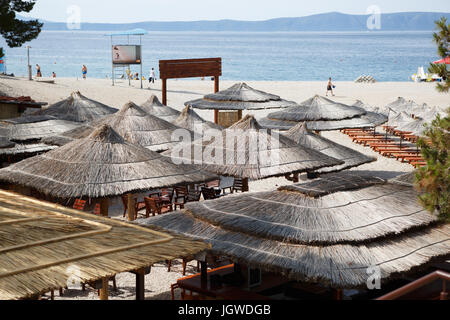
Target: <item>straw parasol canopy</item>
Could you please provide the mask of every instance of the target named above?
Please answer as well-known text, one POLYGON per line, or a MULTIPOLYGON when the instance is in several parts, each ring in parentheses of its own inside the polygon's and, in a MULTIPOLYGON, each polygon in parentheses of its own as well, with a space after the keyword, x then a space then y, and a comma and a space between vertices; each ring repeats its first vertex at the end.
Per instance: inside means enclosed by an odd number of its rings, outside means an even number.
POLYGON ((53 146, 42 143, 19 144, 13 143, 8 146, 4 147, 0 146, 0 158, 4 157, 15 156, 26 156, 26 157, 34 155, 52 150, 56 148, 56 146, 53 146))
POLYGON ((423 136, 424 133, 426 129, 425 124, 429 123, 428 122, 427 120, 419 119, 410 122, 399 125, 396 129, 405 132, 410 132, 415 135, 418 136, 423 136))
POLYGON ((143 110, 152 115, 162 119, 168 122, 172 122, 176 120, 180 115, 180 112, 170 107, 166 106, 163 105, 158 99, 155 95, 152 95, 141 107, 143 110))
POLYGON ((116 196, 135 192, 183 184, 198 183, 216 179, 215 175, 209 174, 189 165, 174 165, 170 159, 157 153, 128 142, 108 125, 103 125, 86 138, 77 140, 47 153, 22 161, 0 171, 0 180, 7 182, 32 188, 46 194, 61 198, 72 198, 79 197, 100 198, 116 196))
POLYGON ((179 147, 180 149, 168 151, 165 155, 170 156, 175 161, 199 165, 203 169, 224 176, 231 176, 255 180, 284 175, 292 173, 309 172, 325 167, 343 164, 343 161, 329 157, 315 150, 302 146, 287 138, 261 128, 253 116, 248 115, 233 126, 221 132, 215 137, 209 140, 204 139, 195 141, 191 144, 179 147))
POLYGON ((131 102, 123 106, 121 110, 117 113, 65 133, 44 139, 43 142, 52 145, 64 145, 76 139, 85 138, 99 126, 105 124, 110 126, 129 142, 139 145, 153 151, 160 152, 165 151, 178 144, 180 140, 174 140, 172 136, 175 131, 181 128, 153 115, 146 113, 142 108, 131 102))
POLYGON ((399 112, 401 113, 394 114, 389 118, 388 125, 391 126, 400 126, 407 123, 414 121, 414 119, 408 114, 404 112, 399 112))
POLYGON ((391 180, 390 179, 390 183, 403 185, 406 186, 413 187, 415 183, 416 179, 416 172, 412 172, 410 173, 404 174, 397 177, 391 180))
POLYGON ((54 116, 56 119, 77 122, 89 122, 117 112, 118 110, 101 103, 90 99, 84 96, 79 92, 73 92, 68 98, 52 105, 46 109, 40 110, 32 114, 36 116, 42 115, 47 116, 54 116))
POLYGON ((201 241, 195 241, 183 236, 174 236, 156 230, 101 217, 66 208, 55 204, 40 201, 14 193, 0 190, 0 300, 11 300, 31 298, 65 287, 73 281, 87 283, 110 277, 123 272, 132 272, 166 260, 194 257, 208 249, 208 245, 201 241))
POLYGON ((174 121, 172 123, 177 126, 194 132, 201 131, 200 134, 204 131, 211 130, 218 130, 220 131, 224 129, 217 124, 207 121, 202 118, 190 107, 186 107, 182 112, 178 118, 174 121))
POLYGON ((388 109, 396 110, 399 107, 404 105, 408 103, 408 102, 405 98, 401 97, 399 97, 394 101, 392 102, 387 105, 386 106, 387 110, 388 109))
POLYGON ((359 107, 349 106, 341 103, 335 102, 327 98, 317 95, 296 106, 292 107, 281 111, 269 114, 268 118, 270 119, 288 121, 294 121, 298 122, 303 121, 323 121, 340 120, 352 118, 366 114, 365 110, 359 107))
POLYGON ((300 123, 286 133, 284 135, 290 139, 301 145, 320 152, 333 158, 344 161, 344 164, 333 167, 329 167, 323 168, 317 171, 319 173, 324 173, 335 172, 359 166, 368 163, 377 161, 376 157, 370 157, 354 150, 343 146, 313 133, 307 129, 306 123, 300 123))
MULTIPOLYGON (((332 131, 346 129, 367 128, 371 128, 379 126, 389 121, 386 115, 370 112, 368 112, 362 116, 349 119, 340 120, 332 121, 313 121, 307 122, 307 129, 314 131, 332 131)), ((270 119, 266 117, 258 121, 263 128, 276 130, 280 130, 284 131, 289 130, 296 126, 299 123, 295 121, 287 121, 270 119)))
POLYGON ((79 123, 70 121, 62 120, 51 119, 43 121, 31 122, 27 121, 23 123, 22 122, 15 124, 9 121, 0 123, 0 138, 11 141, 23 143, 26 142, 39 141, 40 139, 58 134, 74 129, 80 125, 79 123))
POLYGON ((142 223, 211 243, 212 247, 211 254, 229 256, 233 261, 268 271, 280 273, 284 276, 298 281, 320 283, 340 289, 366 287, 368 267, 377 266, 381 269, 382 280, 412 272, 432 261, 450 257, 450 225, 441 224, 414 200, 418 196, 412 188, 380 182, 372 177, 362 176, 353 171, 322 177, 320 186, 316 180, 310 185, 298 185, 303 189, 284 188, 271 192, 239 194, 216 200, 187 204, 186 210, 146 220, 142 223), (324 193, 316 198, 308 197, 308 190, 318 190, 324 193), (361 181, 363 187, 355 190, 355 181, 361 181), (345 191, 348 184, 353 191, 345 191))
POLYGON ((216 110, 225 110, 229 111, 236 110, 255 110, 279 108, 287 108, 296 105, 296 102, 287 101, 280 98, 279 96, 263 92, 255 89, 249 86, 245 83, 238 83, 225 90, 212 94, 207 95, 202 99, 190 101, 185 103, 186 106, 199 109, 216 110))

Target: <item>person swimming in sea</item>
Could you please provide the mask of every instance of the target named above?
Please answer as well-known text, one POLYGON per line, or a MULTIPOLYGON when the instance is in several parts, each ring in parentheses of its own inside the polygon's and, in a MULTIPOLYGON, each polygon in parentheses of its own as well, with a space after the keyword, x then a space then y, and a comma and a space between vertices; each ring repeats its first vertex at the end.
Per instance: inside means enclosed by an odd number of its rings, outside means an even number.
POLYGON ((82 67, 82 71, 83 79, 86 80, 87 74, 87 68, 84 64, 82 67))

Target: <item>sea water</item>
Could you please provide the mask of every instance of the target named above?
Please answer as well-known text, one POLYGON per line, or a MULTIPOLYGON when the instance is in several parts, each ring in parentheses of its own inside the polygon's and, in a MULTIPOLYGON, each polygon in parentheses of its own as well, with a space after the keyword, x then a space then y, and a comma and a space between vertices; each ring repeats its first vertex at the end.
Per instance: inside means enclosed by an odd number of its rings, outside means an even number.
MULTIPOLYGON (((412 74, 416 73, 419 66, 424 66, 426 70, 430 62, 438 59, 436 46, 432 40, 432 32, 381 32, 374 32, 195 32, 152 32, 142 38, 144 76, 148 78, 149 70, 154 67, 158 76, 158 60, 173 59, 219 57, 223 58, 223 80, 284 81, 326 81, 330 76, 336 81, 353 81, 362 74, 371 75, 378 81, 409 81, 412 74)), ((44 77, 49 77, 53 71, 59 77, 81 77, 81 68, 84 63, 88 69, 88 77, 95 78, 111 77, 111 39, 102 32, 76 31, 43 31, 37 39, 19 48, 7 48, 5 41, 0 37, 0 46, 6 50, 6 58, 7 72, 24 77, 27 73, 27 54, 26 45, 31 45, 30 58, 32 67, 39 63, 44 77)), ((114 37, 114 44, 139 44, 139 37, 114 37)), ((140 66, 132 66, 132 72, 140 72, 140 66)), ((125 70, 118 68, 117 72, 121 75, 125 70)))

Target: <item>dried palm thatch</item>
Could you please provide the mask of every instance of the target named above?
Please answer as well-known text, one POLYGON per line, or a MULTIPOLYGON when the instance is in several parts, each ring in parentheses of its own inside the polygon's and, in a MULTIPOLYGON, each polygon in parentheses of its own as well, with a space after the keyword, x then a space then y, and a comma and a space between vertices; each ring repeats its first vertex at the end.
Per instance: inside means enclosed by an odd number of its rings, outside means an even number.
POLYGON ((81 94, 80 92, 73 92, 70 97, 62 101, 56 103, 45 109, 38 111, 32 114, 37 116, 41 115, 52 116, 56 119, 77 122, 89 122, 117 112, 118 110, 96 101, 89 99, 81 94))
MULTIPOLYGON (((367 112, 367 114, 362 116, 349 119, 340 120, 334 121, 313 121, 307 122, 307 129, 314 131, 332 131, 345 129, 362 128, 371 128, 379 126, 387 122, 388 120, 387 116, 377 113, 367 112)), ((259 121, 260 125, 264 128, 276 130, 290 130, 299 123, 295 121, 290 121, 276 120, 268 118, 264 118, 259 121)))
POLYGON ((261 128, 253 116, 248 115, 231 127, 217 134, 217 136, 209 140, 203 139, 194 142, 179 149, 169 151, 164 155, 171 156, 174 161, 199 165, 203 169, 224 176, 232 176, 257 180, 277 176, 281 176, 291 173, 307 172, 316 170, 324 167, 342 164, 343 162, 327 156, 319 152, 300 145, 285 137, 261 128))
POLYGON ((411 116, 404 112, 399 112, 401 113, 393 114, 391 115, 389 119, 388 124, 390 126, 398 126, 414 121, 414 120, 411 116))
MULTIPOLYGON (((353 288, 367 285, 367 269, 372 266, 380 267, 383 280, 412 271, 436 259, 447 259, 450 255, 450 226, 438 223, 434 217, 426 212, 414 199, 416 195, 414 190, 408 187, 389 184, 376 184, 356 191, 345 191, 324 195, 317 199, 311 198, 298 191, 282 191, 240 194, 217 200, 188 204, 185 211, 146 220, 142 223, 211 243, 213 254, 229 256, 232 260, 265 270, 279 273, 298 281, 321 283, 337 288, 353 288)), ((330 187, 335 189, 341 178, 341 174, 334 179, 331 174, 326 180, 334 180, 330 187)), ((326 183, 318 188, 327 191, 326 183)), ((361 184, 368 185, 364 178, 361 184)), ((341 185, 349 184, 348 180, 341 185)))
POLYGON ((34 115, 24 115, 18 118, 7 119, 1 120, 2 123, 11 124, 27 124, 40 122, 52 120, 57 120, 54 116, 42 115, 32 116, 34 115))
POLYGON ((415 172, 411 172, 403 175, 401 175, 391 180, 390 179, 390 183, 403 185, 406 186, 413 187, 415 183, 416 178, 416 174, 415 172))
POLYGON ((405 132, 411 132, 411 134, 413 134, 417 136, 423 136, 424 133, 426 129, 425 124, 429 123, 428 122, 427 120, 422 119, 418 119, 410 122, 399 125, 396 129, 405 132))
POLYGON ((106 117, 65 133, 44 139, 43 142, 52 145, 64 145, 76 139, 85 138, 101 125, 106 124, 110 126, 129 142, 139 145, 153 151, 159 152, 166 151, 180 142, 172 137, 173 132, 181 128, 166 121, 158 117, 149 114, 140 107, 133 103, 129 102, 123 106, 121 110, 115 114, 106 117))
MULTIPOLYGON (((165 151, 180 143, 180 140, 173 139, 173 133, 181 128, 162 119, 147 113, 140 107, 131 102, 129 102, 116 114, 107 118, 100 123, 109 125, 129 142, 137 144, 150 150, 158 152, 165 151)), ((190 135, 194 135, 191 131, 190 135)))
POLYGON ((39 141, 40 139, 58 134, 74 129, 79 126, 79 123, 70 121, 60 120, 49 120, 47 121, 35 122, 31 122, 15 124, 5 123, 0 124, 0 138, 16 142, 24 142, 39 141))
POLYGON ((398 97, 397 100, 394 101, 390 103, 386 106, 387 109, 391 109, 395 111, 397 108, 408 103, 408 101, 402 97, 398 97))
POLYGON ((335 172, 359 166, 368 163, 377 161, 376 157, 370 157, 354 150, 343 146, 313 133, 307 129, 306 123, 300 123, 286 133, 284 135, 295 142, 301 145, 320 152, 326 155, 339 160, 344 161, 344 164, 333 167, 329 167, 323 168, 317 171, 319 173, 326 173, 335 172))
POLYGON ((84 283, 110 277, 119 273, 135 271, 161 261, 193 256, 209 248, 205 243, 178 236, 172 236, 155 230, 83 213, 53 204, 42 202, 13 193, 0 191, 0 300, 11 300, 28 298, 64 287, 68 284, 69 280, 84 283))
POLYGON ((46 194, 61 198, 71 198, 80 197, 99 198, 122 195, 128 193, 142 191, 188 183, 197 183, 215 179, 216 175, 208 174, 190 165, 174 165, 170 159, 157 153, 125 141, 121 136, 108 125, 103 125, 86 138, 77 140, 44 154, 22 161, 0 171, 0 180, 7 182, 32 188, 46 194))
POLYGON ((152 115, 162 119, 168 122, 172 122, 176 120, 180 115, 180 112, 170 107, 166 106, 163 105, 158 99, 155 95, 152 95, 141 107, 143 110, 152 115))
POLYGON ((217 124, 207 121, 202 118, 190 107, 186 107, 182 112, 180 116, 174 121, 172 123, 177 126, 191 131, 201 133, 208 130, 218 130, 220 131, 224 129, 217 124))
POLYGON ((361 108, 369 112, 377 113, 382 114, 386 116, 389 116, 389 109, 388 109, 385 107, 382 108, 373 106, 363 102, 361 100, 357 100, 352 106, 361 108))
POLYGON ((42 143, 52 146, 62 146, 67 144, 77 139, 85 138, 91 134, 94 129, 93 125, 87 124, 78 127, 72 130, 56 135, 48 137, 41 139, 42 143))
POLYGON ((285 108, 295 106, 295 102, 283 100, 278 96, 254 89, 249 86, 245 83, 238 83, 227 89, 214 94, 207 95, 202 99, 190 101, 185 103, 186 106, 199 109, 218 110, 259 110, 264 109, 285 108))
POLYGON ((52 150, 56 148, 56 146, 52 146, 42 143, 32 143, 30 144, 13 144, 12 146, 3 148, 4 147, 0 147, 0 158, 4 157, 13 156, 32 156, 40 153, 45 152, 52 150))
POLYGON ((267 117, 271 119, 287 121, 294 121, 298 122, 303 121, 325 121, 349 119, 359 116, 365 115, 366 111, 364 109, 357 107, 345 105, 317 95, 296 106, 278 112, 272 113, 267 117))
POLYGON ((0 148, 11 148, 15 146, 15 143, 3 137, 0 137, 0 148))

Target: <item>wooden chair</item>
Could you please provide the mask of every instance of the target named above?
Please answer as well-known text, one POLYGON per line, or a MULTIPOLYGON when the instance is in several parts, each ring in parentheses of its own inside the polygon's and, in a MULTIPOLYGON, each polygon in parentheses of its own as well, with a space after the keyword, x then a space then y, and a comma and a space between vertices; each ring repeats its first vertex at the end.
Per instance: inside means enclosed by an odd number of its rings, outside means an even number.
POLYGON ((175 194, 173 189, 165 189, 161 190, 160 200, 168 204, 172 204, 173 200, 175 194))
POLYGON ((163 203, 163 202, 157 199, 148 197, 145 197, 144 199, 146 206, 146 215, 147 219, 151 215, 156 216, 157 214, 159 215, 173 211, 173 207, 172 204, 163 203))
MULTIPOLYGON (((138 202, 136 198, 135 200, 135 209, 136 215, 141 211, 147 208, 145 202, 138 202)), ((124 207, 124 211, 123 216, 125 219, 128 209, 128 196, 126 195, 124 195, 120 198, 122 198, 122 202, 124 207)))
POLYGON ((73 208, 74 209, 82 211, 84 210, 86 205, 86 201, 85 200, 77 199, 76 199, 74 203, 73 208))
POLYGON ((235 177, 232 191, 232 193, 237 192, 243 192, 243 179, 237 178, 236 178, 235 177))
POLYGON ((202 194, 204 199, 207 200, 211 200, 219 198, 219 196, 217 194, 215 189, 213 188, 204 188, 206 187, 202 188, 202 194))

